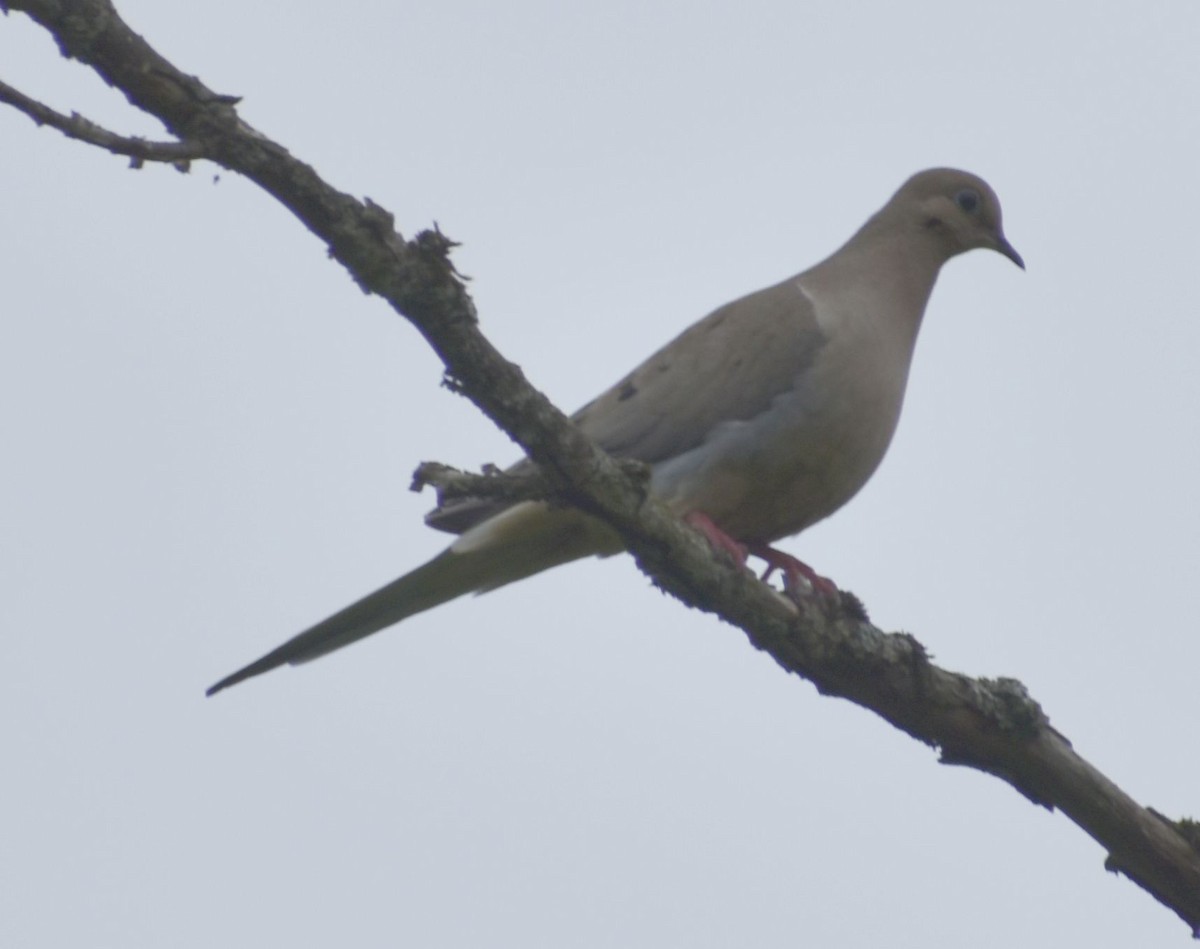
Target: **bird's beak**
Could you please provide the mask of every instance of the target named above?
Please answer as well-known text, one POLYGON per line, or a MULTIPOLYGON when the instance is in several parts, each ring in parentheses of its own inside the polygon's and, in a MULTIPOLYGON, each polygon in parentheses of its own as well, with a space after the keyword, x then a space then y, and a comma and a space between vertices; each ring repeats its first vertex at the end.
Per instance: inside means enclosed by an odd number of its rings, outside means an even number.
POLYGON ((1025 270, 1025 264, 1021 256, 1002 234, 997 235, 997 243, 995 249, 1023 270, 1025 270))

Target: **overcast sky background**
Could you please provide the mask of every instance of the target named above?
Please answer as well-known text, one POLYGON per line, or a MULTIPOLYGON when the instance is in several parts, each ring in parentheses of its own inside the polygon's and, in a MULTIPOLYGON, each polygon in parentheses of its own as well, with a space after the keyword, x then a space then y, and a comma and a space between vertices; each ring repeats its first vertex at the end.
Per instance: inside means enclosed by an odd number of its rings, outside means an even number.
MULTIPOLYGON (((187 177, 160 166, 139 171, 0 108, 0 432, 0 718, 3 728, 0 942, 6 946, 648 946, 1184 946, 1186 927, 1131 882, 1103 872, 1104 851, 1072 824, 981 773, 938 766, 935 754, 854 705, 822 697, 749 647, 742 633, 659 595, 626 557, 575 564, 486 597, 451 604, 313 665, 279 671, 206 701, 211 682, 436 552, 446 540, 420 522, 433 499, 406 490, 413 467, 429 458, 465 466, 512 461, 517 450, 465 401, 439 387, 440 365, 407 322, 358 290, 295 219, 249 183, 200 163, 187 177)), ((630 3, 257 3, 118 0, 127 21, 179 67, 244 100, 241 115, 341 188, 390 208, 406 236, 436 221, 455 240, 487 333, 563 409, 574 409, 716 305, 806 268, 834 249, 916 169, 945 163, 980 173, 998 190, 1025 275, 996 254, 974 253, 947 265, 927 313, 899 434, 875 479, 843 512, 785 545, 863 599, 881 628, 912 631, 949 669, 1022 680, 1080 752, 1140 801, 1172 816, 1200 816, 1200 538, 1196 273, 1200 248, 1200 4, 1180 2, 1062 4, 630 3)), ((48 36, 16 13, 0 20, 0 79, 126 133, 162 134, 87 70, 61 60, 48 36)))

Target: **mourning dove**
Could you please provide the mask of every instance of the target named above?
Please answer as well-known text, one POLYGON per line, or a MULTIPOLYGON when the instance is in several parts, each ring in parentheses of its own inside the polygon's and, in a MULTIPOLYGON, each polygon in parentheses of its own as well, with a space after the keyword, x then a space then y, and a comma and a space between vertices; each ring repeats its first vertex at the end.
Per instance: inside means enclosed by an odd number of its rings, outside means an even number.
MULTIPOLYGON (((977 247, 998 251, 1023 269, 1023 260, 1003 235, 998 197, 982 179, 960 170, 931 169, 916 174, 836 252, 809 270, 721 307, 689 328, 573 417, 579 428, 610 454, 649 463, 651 492, 705 533, 713 543, 745 558, 748 550, 790 574, 823 582, 801 564, 767 546, 829 516, 856 495, 879 465, 897 426, 918 329, 940 268, 948 259, 977 247)), ((485 592, 578 558, 621 552, 622 539, 606 525, 577 510, 540 502, 465 501, 441 507, 427 517, 428 525, 460 535, 446 550, 428 562, 300 634, 209 688, 209 695, 284 664, 307 662, 463 594, 485 592)))

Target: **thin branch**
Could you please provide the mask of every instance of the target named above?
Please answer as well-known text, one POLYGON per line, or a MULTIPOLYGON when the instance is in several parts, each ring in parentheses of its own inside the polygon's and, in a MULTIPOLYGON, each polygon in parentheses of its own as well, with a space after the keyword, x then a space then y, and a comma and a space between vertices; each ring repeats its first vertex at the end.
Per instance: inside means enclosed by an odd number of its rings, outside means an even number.
POLYGON ((456 500, 469 499, 483 499, 513 502, 532 500, 551 500, 557 493, 550 480, 538 470, 534 469, 521 473, 503 472, 491 466, 485 468, 482 474, 474 474, 437 462, 422 462, 414 472, 410 489, 417 492, 427 487, 435 487, 439 506, 456 500))
MULTIPOLYGON (((469 499, 484 499, 502 502, 539 501, 562 501, 561 492, 552 480, 536 467, 524 463, 504 472, 494 466, 485 466, 482 474, 473 474, 442 463, 429 461, 421 463, 414 472, 410 489, 417 492, 432 486, 436 491, 439 506, 458 500, 469 499)), ((649 466, 641 462, 622 458, 616 462, 627 474, 645 483, 649 477, 649 466)))
POLYGON ((140 168, 145 161, 169 163, 181 171, 187 171, 192 160, 207 157, 201 144, 193 141, 156 142, 137 137, 122 136, 105 128, 76 112, 65 115, 26 95, 0 80, 0 102, 7 103, 31 118, 37 124, 51 126, 70 138, 99 147, 115 154, 131 157, 131 167, 140 168))
POLYGON ((1059 808, 1109 851, 1108 866, 1126 874, 1177 914, 1200 936, 1200 852, 1185 832, 1194 825, 1175 823, 1140 805, 1076 753, 1016 680, 974 679, 935 667, 912 636, 885 633, 869 624, 849 596, 841 604, 814 599, 790 600, 713 553, 705 542, 645 492, 645 483, 595 447, 479 333, 473 304, 447 256, 453 243, 436 231, 425 231, 405 243, 385 210, 332 189, 312 169, 240 121, 229 98, 215 94, 165 60, 120 20, 108 0, 8 0, 9 7, 26 12, 54 35, 65 54, 81 60, 184 141, 205 141, 209 158, 259 184, 284 204, 317 236, 364 290, 380 295, 415 325, 443 360, 456 387, 521 444, 538 465, 549 489, 615 528, 643 570, 664 590, 743 629, 753 645, 827 694, 842 696, 872 710, 916 739, 941 749, 942 762, 967 765, 994 774, 1040 805, 1059 808))

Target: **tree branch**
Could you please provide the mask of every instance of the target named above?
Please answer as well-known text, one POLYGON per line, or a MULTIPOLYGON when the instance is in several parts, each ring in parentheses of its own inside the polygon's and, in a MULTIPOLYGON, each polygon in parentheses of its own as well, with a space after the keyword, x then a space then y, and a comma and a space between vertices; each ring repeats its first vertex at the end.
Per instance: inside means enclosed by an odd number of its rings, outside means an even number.
MULTIPOLYGON (((429 486, 434 487, 440 506, 447 502, 464 499, 484 499, 511 502, 532 500, 562 501, 561 493, 544 473, 535 467, 523 465, 520 470, 502 471, 493 466, 485 466, 482 474, 472 474, 438 462, 422 462, 414 472, 410 489, 418 492, 429 486)), ((620 458, 616 463, 626 474, 644 484, 649 480, 649 466, 641 462, 620 458)))
POLYGON ((0 102, 7 103, 28 116, 39 125, 48 125, 57 129, 70 138, 105 149, 113 153, 130 157, 132 167, 141 167, 145 161, 172 163, 178 170, 186 172, 191 161, 205 156, 198 142, 155 142, 137 137, 125 137, 104 128, 76 112, 67 116, 26 95, 0 80, 0 102))
MULTIPOLYGON (((688 605, 708 611, 741 628, 755 647, 770 654, 780 666, 813 682, 821 692, 851 699, 919 740, 940 749, 943 763, 967 765, 998 776, 1037 804, 1059 808, 1109 851, 1108 868, 1123 872, 1180 916, 1200 937, 1200 857, 1193 823, 1173 823, 1135 801, 1078 755, 1016 680, 974 679, 936 667, 911 635, 884 633, 870 624, 851 596, 838 603, 786 597, 713 553, 705 542, 645 492, 645 483, 595 447, 485 339, 478 329, 473 304, 447 256, 454 244, 435 229, 406 242, 395 231, 390 213, 331 188, 308 166, 237 118, 234 98, 216 94, 163 59, 122 21, 108 0, 8 0, 8 7, 27 13, 55 36, 63 53, 87 64, 138 107, 159 118, 180 143, 255 182, 278 199, 322 241, 364 291, 380 295, 415 325, 443 360, 451 383, 526 449, 545 481, 532 490, 560 496, 613 526, 653 582, 688 605)), ((423 478, 444 488, 455 482, 453 477, 426 469, 423 478)), ((103 136, 91 133, 72 136, 108 149, 103 136)), ((4 99, 39 120, 26 104, 4 99)), ((60 122, 39 118, 65 131, 60 122)))

